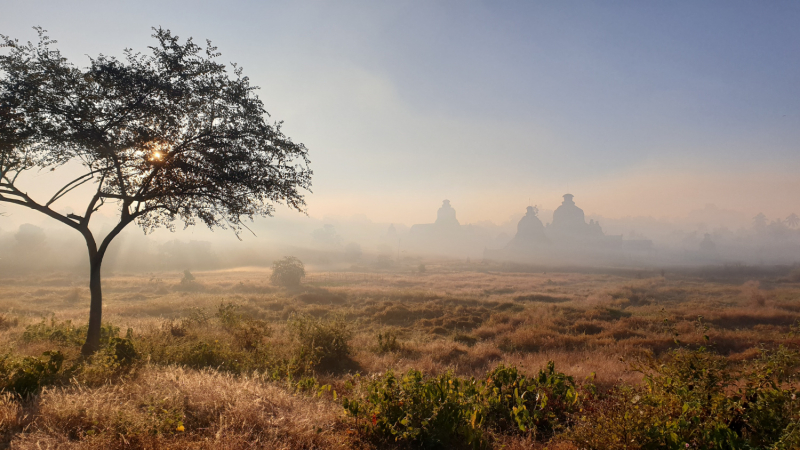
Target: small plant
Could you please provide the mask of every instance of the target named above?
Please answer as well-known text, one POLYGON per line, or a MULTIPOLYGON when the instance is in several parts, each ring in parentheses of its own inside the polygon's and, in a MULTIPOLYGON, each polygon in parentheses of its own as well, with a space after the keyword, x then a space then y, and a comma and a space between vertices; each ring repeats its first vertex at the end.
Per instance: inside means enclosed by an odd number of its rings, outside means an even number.
POLYGON ((75 373, 75 378, 84 383, 91 386, 96 386, 101 385, 130 373, 135 367, 140 360, 140 356, 130 338, 112 338, 106 346, 73 369, 75 373))
POLYGON ((305 276, 305 271, 303 263, 298 258, 290 256, 287 256, 282 259, 273 263, 273 270, 270 279, 271 283, 279 286, 288 287, 296 287, 300 285, 301 281, 305 276))
POLYGON ((188 270, 184 270, 184 275, 180 282, 183 284, 185 284, 193 282, 196 280, 195 276, 187 269, 188 270))
POLYGON ((419 273, 425 273, 427 269, 426 268, 425 264, 420 264, 417 269, 419 273))
POLYGON ((223 326, 229 329, 238 327, 242 320, 241 316, 237 312, 239 306, 232 303, 221 303, 215 316, 219 319, 223 326))
POLYGON ((349 358, 351 351, 349 342, 352 337, 352 329, 343 316, 337 316, 331 319, 317 319, 307 315, 294 314, 289 318, 288 327, 297 344, 295 351, 295 360, 301 363, 306 363, 312 367, 331 368, 338 366, 349 358))
POLYGON ((262 346, 265 339, 271 335, 272 330, 268 323, 262 320, 248 319, 241 316, 237 311, 239 306, 229 303, 221 303, 216 314, 225 329, 233 335, 234 341, 239 347, 245 350, 254 350, 262 346))
POLYGON ((196 278, 187 268, 184 273, 179 285, 176 288, 177 290, 187 292, 195 292, 204 290, 205 288, 201 283, 197 282, 196 278))
MULTIPOLYGON (((60 322, 56 321, 53 316, 48 323, 44 318, 40 323, 27 326, 22 335, 22 340, 27 342, 40 341, 49 341, 59 343, 65 345, 82 345, 87 336, 88 324, 80 327, 75 327, 70 320, 60 322)), ((120 328, 108 323, 101 325, 100 344, 107 345, 112 338, 118 336, 120 328)))
POLYGON ((402 350, 402 345, 398 342, 397 337, 397 332, 393 330, 389 330, 378 334, 377 339, 377 349, 378 353, 385 353, 396 352, 402 350))

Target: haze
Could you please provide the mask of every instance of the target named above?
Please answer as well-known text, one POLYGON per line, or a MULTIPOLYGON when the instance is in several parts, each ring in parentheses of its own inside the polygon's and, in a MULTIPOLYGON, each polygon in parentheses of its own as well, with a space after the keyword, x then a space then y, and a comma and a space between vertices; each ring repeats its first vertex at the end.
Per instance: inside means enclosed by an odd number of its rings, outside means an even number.
MULTIPOLYGON (((119 54, 125 47, 143 51, 152 43, 150 26, 164 26, 183 38, 210 39, 222 53, 222 59, 242 65, 274 119, 283 122, 285 133, 308 147, 314 173, 313 192, 307 196, 309 218, 281 209, 275 219, 259 219, 253 228, 258 236, 243 235, 249 247, 277 245, 334 250, 354 242, 369 252, 381 253, 390 223, 402 237, 413 224, 433 223, 444 198, 451 201, 461 225, 474 224, 484 233, 471 250, 450 255, 482 257, 482 248, 503 248, 513 236, 527 205, 537 205, 546 224, 566 193, 608 233, 651 240, 660 249, 696 248, 704 233, 724 229, 738 236, 738 249, 714 262, 747 261, 748 249, 762 244, 749 233, 759 212, 771 223, 800 211, 800 100, 800 6, 795 2, 681 2, 668 4, 568 2, 225 2, 16 2, 5 4, 0 19, 0 33, 24 40, 35 40, 34 24, 46 28, 72 63, 86 64, 88 55, 119 54), (336 228, 335 243, 319 241, 326 224, 336 228)), ((38 215, 13 207, 1 206, 0 235, 9 250, 24 223, 42 228, 51 244, 79 237, 38 215)), ((151 238, 159 242, 214 241, 228 248, 239 243, 230 233, 190 229, 170 235, 160 232, 151 238)), ((49 191, 56 184, 51 175, 37 174, 24 181, 32 193, 49 191)), ((790 264, 797 246, 775 245, 785 250, 765 259, 790 264)), ((65 210, 82 204, 76 193, 60 206, 65 210)))

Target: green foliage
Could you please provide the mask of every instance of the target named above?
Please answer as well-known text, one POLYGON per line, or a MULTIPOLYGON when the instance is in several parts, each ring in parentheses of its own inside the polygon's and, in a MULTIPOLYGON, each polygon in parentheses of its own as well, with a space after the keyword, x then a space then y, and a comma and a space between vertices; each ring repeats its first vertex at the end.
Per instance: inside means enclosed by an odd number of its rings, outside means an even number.
POLYGON ((351 352, 349 342, 352 337, 352 329, 343 316, 336 316, 330 319, 317 319, 308 315, 294 314, 289 319, 287 326, 297 345, 294 356, 295 362, 323 369, 335 368, 348 360, 351 352))
POLYGON ((701 348, 697 350, 675 350, 665 362, 652 358, 635 363, 633 369, 644 373, 645 387, 619 386, 600 398, 583 402, 583 412, 575 416, 576 425, 571 432, 571 439, 583 449, 671 449, 796 448, 800 443, 800 406, 797 395, 795 371, 800 361, 796 353, 782 348, 772 352, 765 352, 755 361, 741 368, 734 368, 722 357, 701 348))
POLYGON ((283 259, 273 262, 273 270, 270 279, 271 283, 279 286, 290 287, 294 287, 299 286, 303 277, 305 277, 305 271, 303 263, 298 258, 290 256, 283 257, 283 259))
POLYGON ((550 435, 564 427, 567 420, 567 414, 575 408, 579 395, 573 378, 555 370, 554 364, 552 361, 533 378, 529 378, 522 374, 513 366, 507 367, 501 364, 488 374, 485 384, 487 391, 484 396, 485 402, 484 406, 487 424, 499 430, 506 430, 515 427, 524 432, 530 430, 538 434, 550 435))
MULTIPOLYGON (((87 336, 88 326, 75 327, 70 320, 60 322, 56 321, 54 317, 51 317, 49 323, 44 319, 39 323, 27 326, 22 336, 22 340, 26 342, 43 341, 48 341, 71 346, 79 346, 83 344, 87 336)), ((107 345, 111 339, 118 336, 120 329, 112 324, 103 324, 100 330, 100 341, 101 345, 107 345)))
POLYGON ((473 378, 459 378, 450 373, 427 378, 419 371, 413 369, 398 378, 392 370, 363 386, 363 395, 359 398, 344 398, 343 407, 366 432, 380 440, 404 442, 426 447, 448 447, 466 444, 478 449, 487 445, 486 432, 529 433, 535 436, 549 436, 565 426, 568 416, 578 404, 578 392, 572 378, 556 371, 552 362, 533 379, 522 375, 516 368, 500 365, 486 375, 484 380, 478 381, 473 378))
POLYGON ((0 389, 24 396, 34 394, 43 386, 54 383, 59 378, 65 356, 59 351, 46 351, 39 357, 12 358, 9 354, 0 358, 0 389))
POLYGON ((89 385, 97 386, 119 378, 132 372, 141 360, 140 355, 130 338, 112 338, 107 345, 85 360, 80 362, 70 370, 72 376, 83 383, 89 385))

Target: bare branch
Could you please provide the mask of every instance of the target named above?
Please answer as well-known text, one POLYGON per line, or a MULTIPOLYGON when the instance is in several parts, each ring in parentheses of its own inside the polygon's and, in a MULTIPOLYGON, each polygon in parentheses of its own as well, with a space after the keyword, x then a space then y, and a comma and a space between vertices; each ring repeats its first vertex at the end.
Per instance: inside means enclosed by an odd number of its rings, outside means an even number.
POLYGON ((68 183, 57 192, 53 196, 44 206, 49 206, 56 201, 71 191, 92 179, 95 174, 103 172, 100 170, 95 170, 83 175, 68 183))

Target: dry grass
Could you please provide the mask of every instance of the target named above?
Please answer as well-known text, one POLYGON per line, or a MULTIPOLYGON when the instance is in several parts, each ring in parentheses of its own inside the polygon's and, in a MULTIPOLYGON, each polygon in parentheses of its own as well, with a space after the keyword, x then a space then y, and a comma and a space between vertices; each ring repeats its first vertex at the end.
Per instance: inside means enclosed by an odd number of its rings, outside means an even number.
POLYGON ((345 426, 340 423, 341 411, 331 402, 290 394, 283 388, 258 379, 225 375, 212 370, 195 371, 174 367, 148 367, 127 383, 90 389, 79 385, 46 389, 26 407, 24 417, 19 405, 7 398, 0 406, 6 432, 23 429, 10 443, 13 448, 178 448, 193 446, 203 448, 247 448, 262 447, 287 449, 314 448, 350 448, 352 444, 340 430, 345 426))
MULTIPOLYGON (((184 340, 179 321, 201 310, 211 315, 222 302, 235 304, 242 316, 267 322, 272 331, 267 343, 277 354, 293 345, 284 324, 294 312, 321 318, 343 314, 354 327, 350 364, 315 376, 342 391, 353 373, 370 374, 415 368, 434 375, 451 370, 460 375, 479 376, 500 362, 515 364, 531 374, 552 360, 558 369, 581 380, 596 372, 599 385, 639 381, 639 376, 627 370, 626 358, 644 353, 659 354, 681 345, 709 345, 736 362, 756 356, 756 348, 800 344, 795 325, 800 318, 800 283, 793 279, 727 280, 718 283, 687 275, 640 279, 614 275, 569 273, 489 273, 451 270, 446 266, 429 265, 426 273, 313 273, 301 288, 286 291, 269 285, 269 270, 254 268, 195 273, 197 280, 190 290, 179 282, 183 273, 107 276, 104 282, 105 303, 104 320, 142 337, 165 333, 184 340), (391 329, 399 343, 396 351, 379 351, 377 335, 391 329)), ((22 403, 7 395, 0 397, 0 440, 14 448, 349 448, 368 445, 352 439, 339 406, 329 398, 315 399, 257 377, 150 364, 124 380, 92 388, 76 383, 58 388, 48 388, 37 398, 22 403)), ((68 274, 49 274, 36 277, 5 278, 0 287, 0 346, 21 355, 38 355, 48 349, 59 349, 75 359, 77 350, 52 342, 22 342, 24 328, 49 316, 82 324, 88 315, 86 281, 68 274)), ((203 337, 213 340, 229 339, 221 331, 209 329, 203 337)), ((503 442, 506 448, 530 448, 522 441, 503 442)))

